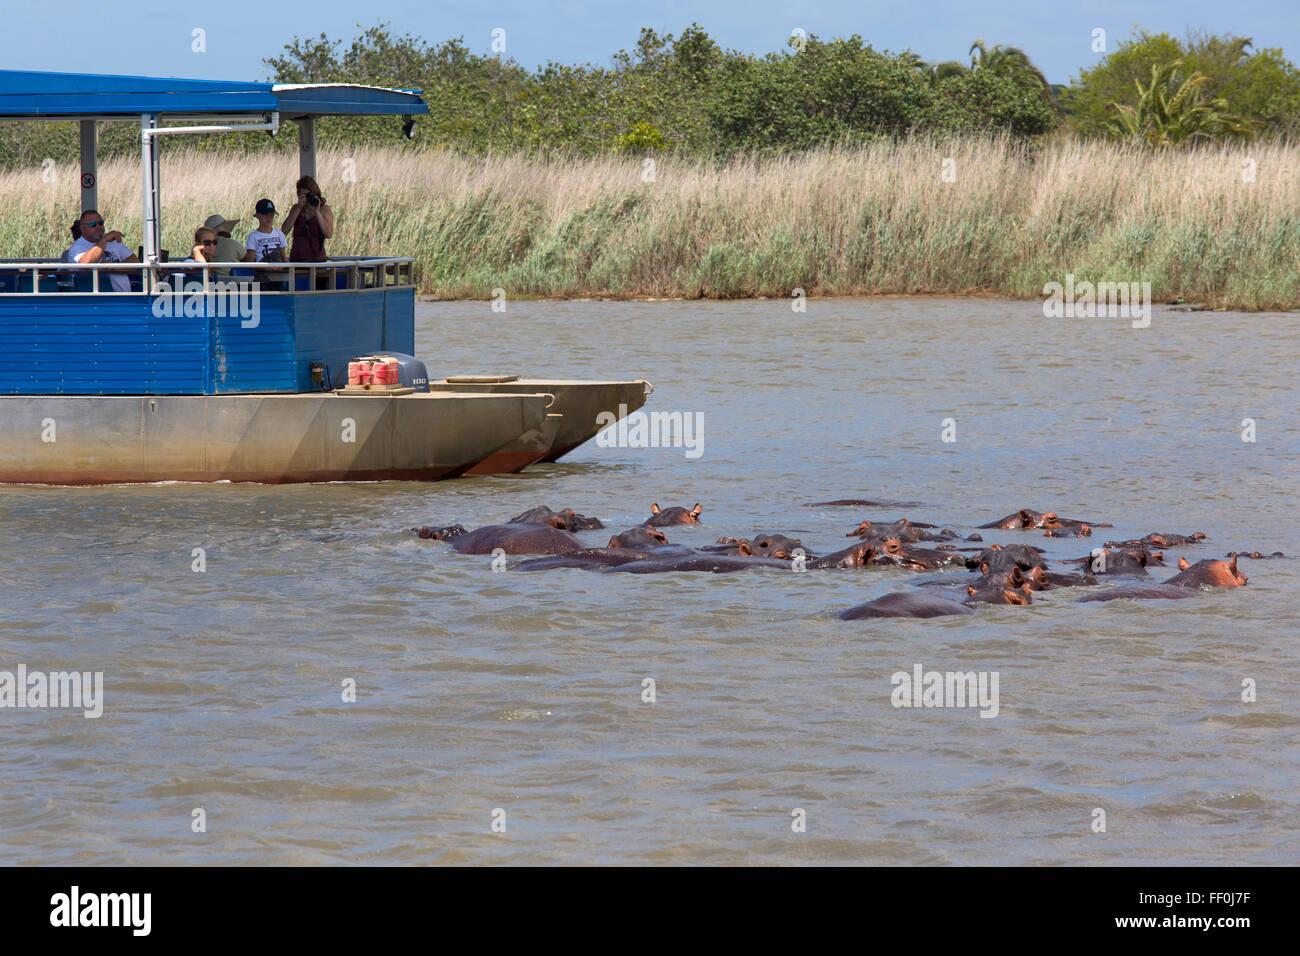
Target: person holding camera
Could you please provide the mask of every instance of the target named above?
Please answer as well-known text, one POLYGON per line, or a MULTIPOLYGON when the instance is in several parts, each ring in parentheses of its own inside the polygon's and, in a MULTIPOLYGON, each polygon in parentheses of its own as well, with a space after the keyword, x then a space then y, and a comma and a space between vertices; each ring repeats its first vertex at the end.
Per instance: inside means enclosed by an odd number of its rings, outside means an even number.
POLYGON ((334 228, 334 212, 321 195, 320 187, 312 177, 304 176, 296 182, 297 201, 290 209, 281 227, 282 232, 291 237, 290 259, 295 262, 322 262, 326 260, 324 241, 332 236, 334 228))

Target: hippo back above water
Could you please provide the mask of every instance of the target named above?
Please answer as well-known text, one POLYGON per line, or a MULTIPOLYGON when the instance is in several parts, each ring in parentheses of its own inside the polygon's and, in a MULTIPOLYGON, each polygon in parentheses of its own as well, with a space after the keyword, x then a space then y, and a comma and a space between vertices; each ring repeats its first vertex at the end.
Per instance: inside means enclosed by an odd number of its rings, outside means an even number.
POLYGON ((528 523, 510 523, 502 525, 491 525, 479 528, 451 539, 452 547, 461 554, 490 554, 499 548, 507 554, 560 554, 581 549, 582 545, 578 538, 570 532, 546 524, 528 523))

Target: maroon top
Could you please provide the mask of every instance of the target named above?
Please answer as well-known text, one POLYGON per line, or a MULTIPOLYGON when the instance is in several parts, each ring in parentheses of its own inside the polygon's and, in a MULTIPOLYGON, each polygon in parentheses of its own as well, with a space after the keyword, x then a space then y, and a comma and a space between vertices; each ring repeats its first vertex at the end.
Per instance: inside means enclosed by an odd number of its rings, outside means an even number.
POLYGON ((318 217, 308 219, 300 214, 295 221, 292 230, 292 243, 290 259, 297 262, 321 262, 326 260, 324 245, 325 241, 318 217))

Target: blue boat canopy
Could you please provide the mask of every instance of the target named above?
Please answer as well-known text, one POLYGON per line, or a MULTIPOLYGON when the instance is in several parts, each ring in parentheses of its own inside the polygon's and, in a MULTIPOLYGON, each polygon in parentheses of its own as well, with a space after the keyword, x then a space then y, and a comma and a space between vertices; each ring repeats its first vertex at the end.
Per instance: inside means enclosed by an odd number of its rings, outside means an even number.
POLYGON ((134 119, 149 113, 171 118, 279 113, 286 121, 325 115, 420 115, 429 113, 419 91, 390 89, 359 84, 282 84, 108 75, 0 70, 0 119, 134 119))

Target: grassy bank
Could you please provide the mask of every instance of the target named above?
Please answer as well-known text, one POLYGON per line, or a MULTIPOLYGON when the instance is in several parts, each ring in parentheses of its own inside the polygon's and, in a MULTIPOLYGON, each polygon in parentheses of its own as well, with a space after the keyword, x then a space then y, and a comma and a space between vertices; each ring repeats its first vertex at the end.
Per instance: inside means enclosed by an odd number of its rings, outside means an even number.
MULTIPOLYGON (((797 287, 811 295, 984 292, 1038 297, 1045 283, 1072 273, 1082 281, 1150 281, 1155 299, 1181 298, 1246 309, 1300 308, 1300 146, 1262 145, 1157 152, 1068 140, 1042 148, 1032 159, 1007 141, 976 139, 887 143, 726 164, 659 156, 651 180, 641 160, 609 157, 555 161, 516 155, 471 160, 449 153, 400 154, 384 151, 323 152, 318 178, 339 219, 330 254, 414 254, 423 289, 443 297, 487 297, 500 287, 510 296, 787 296, 797 287)), ((251 204, 265 194, 287 209, 297 157, 169 153, 163 162, 164 245, 173 251, 189 249, 193 228, 212 211, 243 218, 237 237, 252 225, 251 204)), ((58 255, 77 210, 77 169, 63 165, 48 183, 39 168, 0 175, 0 255, 58 255)), ((131 162, 101 168, 101 210, 132 247, 139 243, 139 167, 131 162)))

